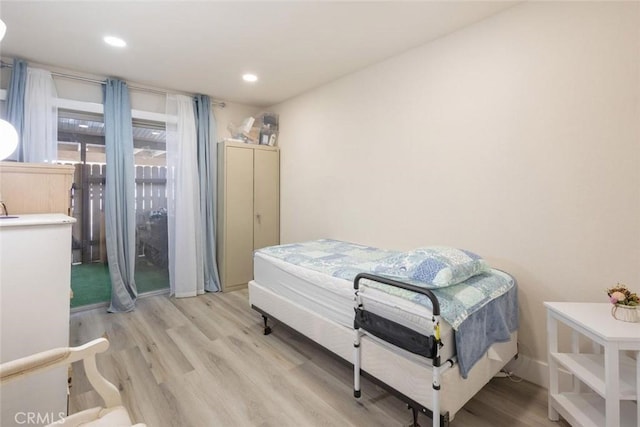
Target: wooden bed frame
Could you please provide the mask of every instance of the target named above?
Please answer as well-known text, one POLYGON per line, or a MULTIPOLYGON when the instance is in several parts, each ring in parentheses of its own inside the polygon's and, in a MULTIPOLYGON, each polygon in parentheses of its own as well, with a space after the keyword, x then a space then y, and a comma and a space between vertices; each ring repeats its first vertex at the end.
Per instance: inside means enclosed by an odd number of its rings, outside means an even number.
MULTIPOLYGON (((443 370, 439 376, 440 393, 434 393, 433 368, 427 359, 397 348, 364 333, 360 340, 360 367, 363 372, 404 401, 416 412, 422 413, 431 417, 434 412, 439 415, 439 421, 434 420, 434 425, 447 426, 457 412, 517 354, 517 330, 508 342, 493 344, 485 354, 469 372, 467 379, 463 379, 457 368, 443 370)), ((269 287, 254 280, 249 283, 249 299, 251 307, 263 315, 265 334, 271 332, 266 320, 274 319, 285 324, 350 363, 354 362, 354 328, 345 327, 273 292, 269 287)))

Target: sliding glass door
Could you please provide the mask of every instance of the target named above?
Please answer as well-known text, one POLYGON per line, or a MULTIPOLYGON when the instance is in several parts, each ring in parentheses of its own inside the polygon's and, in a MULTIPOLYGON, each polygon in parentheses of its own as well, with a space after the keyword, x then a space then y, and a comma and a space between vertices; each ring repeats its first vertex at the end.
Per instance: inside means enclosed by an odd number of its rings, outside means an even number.
MULTIPOLYGON (((108 274, 104 222, 105 153, 104 138, 104 123, 101 115, 60 110, 58 125, 58 158, 60 163, 72 164, 76 167, 73 194, 73 214, 77 221, 73 230, 73 252, 72 287, 74 291, 73 307, 109 301, 111 288, 108 274)), ((134 121, 133 126, 135 168, 136 226, 136 281, 138 292, 143 293, 168 288, 167 251, 166 176, 166 147, 164 123, 134 121)))

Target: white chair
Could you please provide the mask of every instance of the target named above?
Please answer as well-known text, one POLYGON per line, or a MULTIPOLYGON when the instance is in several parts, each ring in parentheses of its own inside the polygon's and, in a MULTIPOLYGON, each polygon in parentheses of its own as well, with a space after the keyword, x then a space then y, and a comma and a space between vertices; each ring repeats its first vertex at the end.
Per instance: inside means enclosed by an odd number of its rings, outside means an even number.
MULTIPOLYGON (((31 355, 15 360, 0 364, 0 384, 18 379, 62 365, 68 365, 79 360, 83 360, 86 375, 90 383, 104 401, 104 407, 96 407, 79 412, 57 421, 49 426, 82 427, 132 427, 132 422, 126 409, 122 404, 122 400, 118 389, 101 375, 97 369, 95 355, 106 350, 109 346, 108 339, 100 338, 81 346, 75 347, 58 348, 31 355)), ((135 424, 135 427, 145 427, 145 424, 135 424)))

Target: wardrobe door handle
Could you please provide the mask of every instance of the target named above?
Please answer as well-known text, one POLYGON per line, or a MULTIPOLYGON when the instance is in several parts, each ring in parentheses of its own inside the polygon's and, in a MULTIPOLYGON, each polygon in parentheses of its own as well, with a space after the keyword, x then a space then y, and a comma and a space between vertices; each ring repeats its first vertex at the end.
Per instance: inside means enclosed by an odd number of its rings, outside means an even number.
POLYGON ((261 223, 261 216, 258 212, 256 215, 256 219, 259 224, 261 223))

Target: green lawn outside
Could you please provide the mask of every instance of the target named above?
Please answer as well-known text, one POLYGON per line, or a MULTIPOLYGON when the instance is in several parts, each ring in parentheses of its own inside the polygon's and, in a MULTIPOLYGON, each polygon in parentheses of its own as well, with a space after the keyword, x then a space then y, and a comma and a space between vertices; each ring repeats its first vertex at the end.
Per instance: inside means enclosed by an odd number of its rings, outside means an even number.
MULTIPOLYGON (((103 302, 109 302, 111 295, 111 288, 108 268, 107 265, 100 263, 85 264, 73 265, 71 269, 71 286, 74 295, 71 301, 71 308, 103 302)), ((138 294, 169 288, 169 279, 168 270, 159 268, 143 259, 136 262, 135 278, 138 294)))

